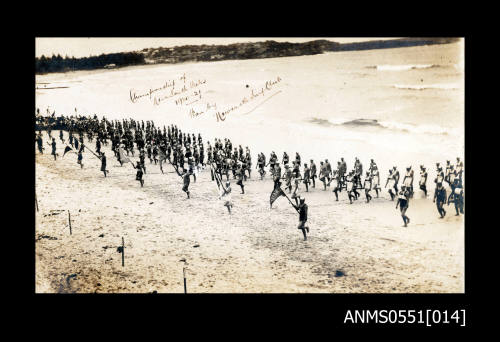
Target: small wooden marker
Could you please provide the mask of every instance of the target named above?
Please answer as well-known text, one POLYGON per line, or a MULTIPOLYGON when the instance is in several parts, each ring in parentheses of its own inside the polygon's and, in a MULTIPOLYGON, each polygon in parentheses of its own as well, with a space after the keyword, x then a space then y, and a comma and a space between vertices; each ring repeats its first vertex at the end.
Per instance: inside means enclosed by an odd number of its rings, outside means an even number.
POLYGON ((124 239, 122 236, 122 267, 124 267, 124 239))
POLYGON ((186 280, 185 269, 187 268, 183 267, 183 271, 184 283, 184 293, 187 294, 187 289, 186 280))
POLYGON ((35 197, 36 209, 37 213, 39 210, 37 198, 36 193, 35 191, 35 197))
POLYGON ((68 221, 69 223, 70 235, 72 235, 72 230, 71 223, 70 212, 68 209, 68 221))

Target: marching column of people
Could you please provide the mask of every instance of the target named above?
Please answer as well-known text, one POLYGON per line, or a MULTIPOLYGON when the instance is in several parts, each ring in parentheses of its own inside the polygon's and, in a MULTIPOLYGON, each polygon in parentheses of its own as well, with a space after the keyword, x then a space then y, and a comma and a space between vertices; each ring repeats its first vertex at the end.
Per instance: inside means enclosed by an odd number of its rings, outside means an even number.
MULTIPOLYGON (((78 157, 77 162, 83 169, 84 136, 90 143, 95 139, 95 154, 101 161, 101 170, 106 178, 109 173, 106 156, 102 149, 111 140, 111 149, 120 165, 130 162, 136 171, 136 179, 143 188, 146 171, 146 154, 151 164, 159 165, 160 171, 164 173, 163 165, 167 162, 173 166, 178 176, 182 178, 182 191, 190 198, 189 186, 192 178, 196 183, 198 173, 209 165, 213 182, 217 178, 226 177, 226 188, 221 196, 226 198, 225 205, 231 214, 232 202, 227 199, 231 192, 229 180, 231 174, 241 189, 241 194, 245 196, 245 184, 251 177, 252 166, 250 148, 235 147, 229 139, 215 138, 213 147, 207 140, 206 152, 201 134, 196 135, 182 132, 176 125, 160 128, 151 121, 137 121, 133 119, 111 120, 104 118, 77 116, 61 116, 56 118, 54 114, 48 117, 37 116, 35 140, 40 154, 45 150, 41 130, 46 130, 50 138, 51 155, 57 160, 58 155, 56 139, 51 136, 52 129, 59 129, 59 140, 70 149, 74 148, 78 157), (130 161, 129 156, 134 157, 137 148, 139 160, 135 164, 130 161), (68 144, 64 138, 63 130, 68 132, 68 144)), ((351 205, 360 198, 359 190, 364 190, 366 204, 373 200, 372 190, 379 199, 380 185, 380 174, 376 163, 372 158, 368 169, 364 174, 362 162, 356 156, 352 170, 348 171, 346 162, 342 156, 334 169, 328 159, 320 161, 319 172, 313 159, 303 165, 303 174, 301 170, 301 156, 297 151, 292 162, 287 152, 283 152, 282 162, 279 162, 276 152, 272 151, 267 162, 264 152, 258 153, 256 166, 261 180, 266 178, 268 165, 270 176, 274 182, 274 190, 284 182, 285 188, 294 200, 296 209, 301 208, 300 184, 304 184, 306 193, 315 188, 317 177, 323 184, 323 192, 330 188, 335 196, 335 200, 339 202, 339 194, 345 191, 351 205), (285 168, 283 173, 280 164, 285 168)), ((436 186, 433 200, 442 219, 447 214, 444 205, 454 204, 457 215, 464 212, 463 169, 463 162, 458 158, 455 166, 446 160, 446 171, 436 162, 436 186), (449 197, 444 186, 445 182, 450 188, 449 197)), ((387 189, 392 201, 397 200, 396 208, 400 208, 405 227, 410 221, 407 213, 410 199, 414 197, 414 172, 411 166, 406 167, 401 186, 399 191, 400 172, 395 165, 388 172, 385 188, 387 189)), ((419 189, 423 192, 424 198, 428 196, 427 182, 428 172, 424 166, 420 165, 419 189)))

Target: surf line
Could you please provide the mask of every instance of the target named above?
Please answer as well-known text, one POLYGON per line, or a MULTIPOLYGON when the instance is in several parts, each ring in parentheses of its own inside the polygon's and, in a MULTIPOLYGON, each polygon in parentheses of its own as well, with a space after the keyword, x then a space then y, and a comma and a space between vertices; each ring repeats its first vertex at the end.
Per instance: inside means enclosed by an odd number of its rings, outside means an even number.
POLYGON ((260 103, 255 107, 251 110, 246 113, 245 113, 241 115, 246 115, 252 112, 260 106, 266 102, 274 96, 283 91, 281 90, 278 91, 260 103))

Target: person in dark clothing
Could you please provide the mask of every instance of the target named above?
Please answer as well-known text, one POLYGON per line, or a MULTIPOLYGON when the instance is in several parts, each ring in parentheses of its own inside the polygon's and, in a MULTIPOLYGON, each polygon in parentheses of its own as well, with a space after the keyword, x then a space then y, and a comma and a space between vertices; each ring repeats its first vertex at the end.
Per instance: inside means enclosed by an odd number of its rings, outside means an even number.
POLYGON ((144 184, 144 180, 141 178, 143 177, 142 166, 138 160, 135 166, 132 163, 132 165, 136 170, 137 168, 136 178, 140 183, 142 188, 144 184))
POLYGON ((96 152, 98 155, 101 151, 101 142, 99 138, 97 138, 96 141, 96 152))
POLYGON ((241 194, 244 194, 244 186, 243 182, 244 176, 244 170, 242 166, 240 165, 236 172, 237 178, 238 179, 237 184, 238 185, 240 186, 242 191, 241 194))
POLYGON ((307 216, 308 214, 308 207, 306 203, 305 205, 305 198, 300 198, 300 204, 296 206, 294 205, 295 208, 299 214, 299 221, 298 230, 302 230, 304 237, 304 241, 308 240, 307 239, 306 230, 308 234, 309 232, 309 227, 305 226, 306 223, 308 218, 307 216))
POLYGON ((142 148, 139 152, 139 157, 141 166, 144 172, 144 174, 146 174, 145 159, 145 154, 143 149, 142 148))
POLYGON ((313 184, 312 187, 315 188, 315 178, 317 178, 317 168, 315 164, 311 158, 310 163, 310 168, 312 184, 313 184))
POLYGON ((448 198, 447 205, 449 206, 450 202, 453 202, 455 206, 456 211, 456 215, 454 216, 459 216, 460 213, 464 214, 463 205, 463 188, 462 188, 458 186, 460 181, 459 178, 455 178, 454 181, 454 186, 448 198))
MULTIPOLYGON (((80 168, 83 168, 83 164, 82 161, 83 157, 82 153, 82 149, 80 149, 78 153, 77 163, 82 167, 80 168)), ((83 148, 83 145, 82 146, 83 148)))
POLYGON ((38 134, 36 140, 39 152, 41 153, 39 154, 43 154, 43 142, 41 134, 38 134))
POLYGON ((436 203, 437 209, 440 215, 440 218, 444 218, 446 214, 446 212, 443 206, 446 202, 446 189, 443 187, 441 182, 438 182, 436 187, 434 197, 432 201, 436 203))
POLYGON ((402 185, 401 190, 399 194, 398 200, 396 205, 396 209, 398 208, 398 204, 400 206, 401 214, 402 217, 404 222, 404 227, 407 227, 407 223, 411 222, 410 221, 409 217, 406 216, 406 212, 409 206, 410 191, 409 190, 405 185, 402 185))
POLYGON ((52 138, 52 143, 50 145, 52 148, 51 156, 52 155, 54 156, 54 160, 56 160, 57 153, 56 152, 56 143, 55 138, 52 138))
POLYGON ((372 178, 369 171, 366 172, 366 177, 364 181, 364 185, 366 200, 367 204, 372 199, 372 195, 371 197, 370 192, 372 189, 372 178))
POLYGON ((419 184, 420 188, 424 193, 425 197, 427 197, 427 190, 426 185, 428 174, 424 166, 422 164, 420 167, 421 171, 420 172, 420 179, 419 184))
POLYGON ((281 175, 281 168, 277 162, 274 166, 273 176, 274 184, 274 189, 276 189, 279 185, 280 187, 281 181, 280 183, 281 175))
POLYGON ((106 177, 106 174, 110 172, 107 170, 106 169, 106 163, 107 163, 105 154, 103 151, 101 154, 101 171, 104 172, 104 176, 106 177))
POLYGON ((266 163, 265 162, 265 155, 262 153, 260 153, 258 157, 257 168, 258 166, 259 173, 261 177, 261 181, 263 179, 266 173, 266 172, 264 169, 266 163))
MULTIPOLYGON (((84 144, 83 137, 84 136, 80 135, 80 143, 82 151, 83 153, 84 151, 84 144)), ((78 149, 77 145, 76 148, 77 149, 78 149)))
POLYGON ((188 200, 190 197, 189 187, 190 181, 190 175, 186 169, 184 169, 183 172, 182 176, 184 184, 182 189, 185 193, 186 192, 188 200))
POLYGON ((310 182, 310 170, 305 162, 304 167, 304 176, 303 183, 304 183, 306 188, 306 192, 308 192, 308 186, 310 182))

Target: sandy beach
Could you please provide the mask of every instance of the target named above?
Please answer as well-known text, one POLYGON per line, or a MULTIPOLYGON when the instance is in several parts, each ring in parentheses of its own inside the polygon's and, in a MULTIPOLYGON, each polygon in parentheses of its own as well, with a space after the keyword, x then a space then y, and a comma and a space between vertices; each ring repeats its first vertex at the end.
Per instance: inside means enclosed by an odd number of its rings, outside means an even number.
MULTIPOLYGON (((153 65, 116 69, 36 75, 37 87, 63 87, 36 90, 36 106, 43 113, 95 115, 112 120, 153 120, 157 127, 175 124, 184 132, 201 134, 204 142, 229 138, 235 146, 249 147, 252 157, 252 178, 246 183, 244 196, 232 180, 234 209, 231 217, 218 197, 217 185, 210 180, 210 170, 204 170, 190 187, 192 197, 187 201, 180 179, 170 164, 164 166, 165 174, 161 174, 159 167, 146 161, 145 186, 141 188, 131 164, 119 165, 109 146, 104 146, 110 172, 106 179, 100 170, 100 161, 89 152, 83 154, 83 170, 76 162, 76 155, 70 153, 54 162, 47 144, 47 133, 43 132, 45 152, 42 156, 36 150, 36 192, 40 211, 36 213, 36 292, 96 293, 183 293, 183 258, 187 259, 187 293, 464 293, 464 215, 456 217, 453 205, 446 207, 448 214, 441 220, 432 200, 437 161, 445 168, 446 160, 464 159, 464 72, 462 43, 392 49, 326 53, 320 55, 168 65, 153 65), (258 153, 263 152, 268 162, 271 151, 275 151, 280 162, 285 150, 292 160, 299 151, 303 164, 313 158, 317 166, 328 157, 334 169, 343 156, 350 171, 357 156, 367 171, 372 157, 380 169, 381 196, 366 204, 363 191, 360 199, 350 204, 345 192, 340 193, 338 203, 330 189, 323 192, 321 182, 307 194, 303 185, 299 190, 309 207, 310 234, 306 242, 298 228, 298 215, 285 198, 281 197, 269 209, 269 197, 274 185, 268 173, 265 181, 260 181, 255 167, 258 153), (384 186, 389 169, 396 165, 403 178, 405 168, 411 165, 415 171, 415 195, 406 214, 412 219, 407 228, 384 186), (180 84, 206 81, 189 89, 188 101, 178 104, 182 95, 168 97, 172 87, 135 99, 174 80, 180 84), (427 168, 429 197, 425 199, 418 188, 419 168, 423 163, 427 168), (263 88, 271 81, 276 82, 254 100, 238 103, 263 88), (125 268, 117 251, 123 236, 125 243, 125 268), (238 105, 222 122, 216 114, 238 105), (72 220, 72 235, 68 225, 68 210, 72 220), (192 111, 203 113, 193 117, 192 111)), ((59 141, 59 131, 52 131, 61 157, 65 146, 59 141)), ((94 151, 95 141, 88 146, 94 151)))
MULTIPOLYGON (((235 206, 231 217, 217 196, 217 187, 210 179, 210 170, 201 171, 196 183, 191 184, 192 198, 188 201, 181 189, 181 181, 170 164, 164 168, 166 174, 161 174, 158 166, 147 162, 144 188, 140 187, 131 164, 120 166, 107 146, 103 149, 108 156, 110 174, 106 179, 99 171, 100 161, 89 153, 85 154, 83 170, 76 163, 76 155, 70 153, 55 162, 50 154, 36 155, 36 187, 39 209, 36 214, 36 292, 62 293, 113 292, 140 293, 156 291, 160 293, 183 293, 182 258, 188 261, 187 283, 188 293, 304 293, 308 292, 337 293, 428 293, 464 292, 464 237, 463 216, 455 217, 452 206, 448 207, 448 215, 441 221, 431 199, 421 199, 418 193, 411 202, 408 214, 412 221, 407 228, 402 227, 401 216, 386 191, 367 205, 362 197, 351 205, 344 191, 336 203, 332 193, 316 188, 307 194, 311 231, 308 241, 304 241, 297 227, 298 216, 285 198, 281 196, 269 210, 269 197, 273 184, 269 178, 263 181, 252 178, 247 183, 245 195, 241 195, 233 182, 233 199, 235 206), (121 264, 121 254, 116 251, 123 236, 125 243, 125 268, 121 264), (67 211, 71 212, 72 232, 70 236, 67 211)), ((57 151, 62 155, 62 147, 57 151)))

